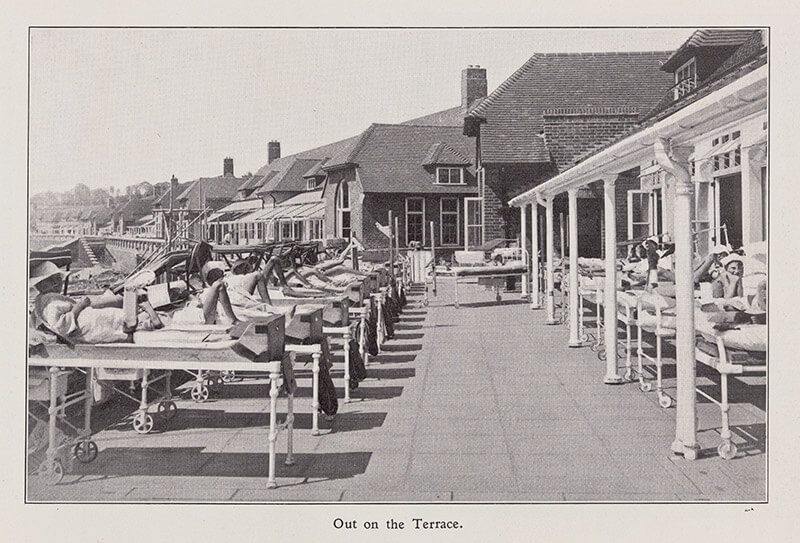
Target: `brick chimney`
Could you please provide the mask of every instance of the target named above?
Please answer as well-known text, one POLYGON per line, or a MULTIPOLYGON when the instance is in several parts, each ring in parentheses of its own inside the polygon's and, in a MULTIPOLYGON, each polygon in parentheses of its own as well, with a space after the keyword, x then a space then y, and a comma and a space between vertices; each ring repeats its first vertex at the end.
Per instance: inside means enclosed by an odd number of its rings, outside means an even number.
POLYGON ((268 143, 268 163, 271 163, 275 160, 281 158, 280 142, 276 140, 273 140, 268 143))
POLYGON ((461 87, 461 92, 462 100, 461 104, 462 108, 466 110, 476 99, 487 97, 487 88, 486 69, 477 65, 473 66, 471 65, 462 70, 461 87))
POLYGON ((223 165, 223 177, 234 177, 234 172, 233 159, 229 157, 224 158, 223 165))

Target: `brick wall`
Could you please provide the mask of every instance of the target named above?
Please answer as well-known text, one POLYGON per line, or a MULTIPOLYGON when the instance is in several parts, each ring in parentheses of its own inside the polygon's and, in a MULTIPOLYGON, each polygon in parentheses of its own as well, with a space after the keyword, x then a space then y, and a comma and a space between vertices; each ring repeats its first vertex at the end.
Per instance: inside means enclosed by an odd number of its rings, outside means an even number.
POLYGON ((508 206, 508 201, 515 196, 540 184, 553 177, 557 172, 552 164, 546 164, 484 165, 485 170, 484 235, 486 241, 498 238, 512 239, 518 237, 520 230, 520 213, 518 208, 508 206))
POLYGON ((575 164, 576 160, 595 149, 602 144, 615 138, 635 126, 638 115, 638 111, 625 108, 576 108, 572 109, 560 109, 544 111, 544 132, 546 144, 553 160, 561 172, 575 164))

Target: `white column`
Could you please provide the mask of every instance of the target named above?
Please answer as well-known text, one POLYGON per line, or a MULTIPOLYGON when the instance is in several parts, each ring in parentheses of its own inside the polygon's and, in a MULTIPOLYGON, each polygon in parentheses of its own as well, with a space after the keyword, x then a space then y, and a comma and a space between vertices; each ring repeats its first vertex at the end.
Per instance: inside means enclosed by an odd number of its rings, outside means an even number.
MULTIPOLYGON (((527 204, 523 203, 520 207, 520 214, 521 236, 520 243, 521 255, 524 260, 526 265, 528 264, 526 256, 527 238, 527 204)), ((527 273, 522 276, 521 296, 525 299, 528 295, 528 283, 529 277, 527 273)))
POLYGON ((579 337, 578 304, 578 252, 577 211, 577 189, 570 189, 568 193, 569 211, 568 209, 569 231, 569 347, 579 347, 582 345, 579 337))
POLYGON ((746 149, 741 152, 742 214, 742 221, 743 245, 759 241, 764 239, 762 231, 762 196, 761 163, 753 159, 753 149, 746 149))
POLYGON ((540 309, 539 277, 540 273, 539 268, 539 259, 538 254, 539 250, 538 229, 538 203, 535 199, 531 204, 531 238, 532 238, 530 255, 531 259, 531 269, 532 287, 530 301, 530 309, 540 309))
POLYGON ((554 313, 554 300, 553 296, 554 286, 554 229, 553 206, 553 197, 550 197, 545 200, 546 218, 546 252, 547 256, 546 269, 546 324, 552 325, 557 323, 554 313))
POLYGON ((676 298, 677 323, 676 336, 677 400, 676 413, 676 437, 672 445, 672 450, 688 459, 696 459, 698 450, 696 420, 696 375, 694 309, 694 288, 692 254, 691 209, 693 201, 693 191, 686 151, 672 148, 668 140, 661 138, 654 143, 655 156, 661 166, 675 179, 676 191, 674 211, 676 298))
POLYGON ((616 270, 616 202, 615 188, 616 176, 610 175, 604 179, 605 250, 605 277, 603 306, 604 304, 604 345, 606 357, 606 372, 603 383, 610 384, 618 384, 624 382, 623 378, 617 374, 617 321, 616 270))

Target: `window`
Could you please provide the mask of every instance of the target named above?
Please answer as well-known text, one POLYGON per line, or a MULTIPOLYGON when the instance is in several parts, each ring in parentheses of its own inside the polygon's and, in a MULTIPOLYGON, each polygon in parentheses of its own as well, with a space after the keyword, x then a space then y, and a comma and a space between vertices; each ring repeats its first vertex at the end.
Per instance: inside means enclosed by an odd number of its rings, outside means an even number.
POLYGON ((463 168, 457 167, 439 167, 437 169, 436 184, 463 184, 463 168))
POLYGON ((629 239, 635 239, 644 238, 650 235, 651 231, 650 226, 650 191, 628 191, 628 235, 629 239))
POLYGON ((690 93, 696 88, 697 84, 696 63, 694 57, 678 69, 675 73, 675 80, 674 95, 676 100, 690 93))
POLYGON ((257 225, 257 232, 258 238, 259 240, 263 240, 265 235, 264 223, 262 222, 258 222, 257 225))
POLYGON ((346 180, 339 183, 339 192, 337 196, 337 230, 338 237, 348 239, 351 237, 351 216, 350 205, 349 188, 346 180))
MULTIPOLYGON (((741 146, 737 144, 734 148, 728 150, 730 146, 725 146, 720 153, 716 154, 711 157, 713 172, 719 172, 723 170, 736 169, 740 168, 741 164, 741 146)), ((712 140, 712 146, 715 148, 731 142, 737 142, 740 138, 740 131, 734 131, 734 132, 717 137, 712 140)))
POLYGON ((307 179, 307 185, 306 190, 313 190, 319 187, 319 179, 315 177, 311 178, 307 179))
POLYGON ((299 241, 303 241, 303 221, 295 221, 293 224, 293 239, 299 241))
POLYGON ((406 198, 406 242, 407 246, 411 241, 416 241, 424 245, 425 241, 424 214, 425 203, 423 198, 418 198, 406 198))
POLYGON ((286 240, 292 238, 292 221, 284 221, 280 223, 280 240, 286 240))
POLYGON ((460 207, 458 198, 442 198, 440 201, 440 239, 442 245, 458 245, 459 241, 460 207))
POLYGON ((318 240, 323 238, 323 221, 320 219, 312 219, 310 222, 310 239, 314 240, 318 240))

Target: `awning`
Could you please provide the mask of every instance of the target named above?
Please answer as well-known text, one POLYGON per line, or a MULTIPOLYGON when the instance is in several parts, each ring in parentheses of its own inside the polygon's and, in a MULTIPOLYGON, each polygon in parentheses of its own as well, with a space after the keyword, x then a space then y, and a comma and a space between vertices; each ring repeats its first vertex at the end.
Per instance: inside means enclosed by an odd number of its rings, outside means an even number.
POLYGON ((320 218, 324 216, 324 202, 315 202, 313 203, 290 205, 282 205, 248 214, 237 219, 236 222, 242 223, 257 222, 268 222, 278 220, 306 220, 320 218))

